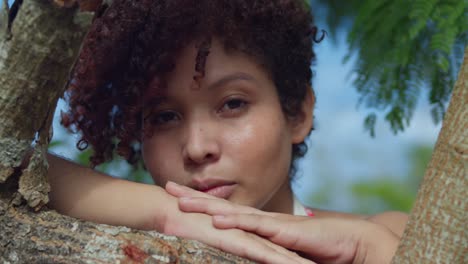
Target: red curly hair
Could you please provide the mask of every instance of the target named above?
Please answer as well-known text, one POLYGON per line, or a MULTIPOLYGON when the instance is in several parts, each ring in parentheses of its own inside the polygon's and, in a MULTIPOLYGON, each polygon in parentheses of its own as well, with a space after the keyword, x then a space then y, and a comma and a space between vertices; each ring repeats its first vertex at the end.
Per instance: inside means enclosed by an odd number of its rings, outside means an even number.
MULTIPOLYGON (((315 58, 312 45, 317 33, 316 27, 312 26, 312 17, 303 0, 114 0, 113 4, 97 13, 72 72, 66 97, 70 107, 66 113, 62 113, 62 124, 74 132, 81 132, 82 136, 76 146, 82 151, 91 145, 94 151, 91 160, 93 167, 111 159, 115 150, 132 164, 140 160, 139 144, 142 136, 142 108, 149 81, 155 77, 162 77, 174 69, 175 59, 179 51, 192 41, 201 40, 195 68, 200 74, 194 78, 204 77, 204 62, 209 52, 209 39, 213 37, 219 38, 227 51, 234 50, 244 52, 263 66, 270 75, 276 86, 282 107, 286 116, 294 117, 301 112, 301 104, 310 86, 312 75, 310 67, 315 58)), ((293 160, 304 155, 307 150, 305 143, 292 145, 293 160)))

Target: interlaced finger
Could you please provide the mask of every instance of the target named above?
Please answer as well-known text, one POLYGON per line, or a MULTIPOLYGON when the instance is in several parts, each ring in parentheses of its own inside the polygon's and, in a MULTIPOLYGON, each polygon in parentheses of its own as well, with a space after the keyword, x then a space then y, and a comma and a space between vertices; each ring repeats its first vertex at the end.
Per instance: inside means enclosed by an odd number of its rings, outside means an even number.
POLYGON ((192 212, 203 213, 211 215, 220 214, 232 214, 241 213, 269 215, 267 213, 254 208, 235 204, 231 202, 222 199, 216 198, 194 197, 190 198, 184 197, 179 199, 179 206, 180 210, 187 212, 192 212))
MULTIPOLYGON (((279 246, 275 245, 269 241, 265 240, 265 239, 244 233, 243 237, 235 241, 223 239, 218 240, 214 246, 224 251, 226 251, 239 256, 263 263, 270 263, 274 264, 293 263, 308 264, 313 263, 285 249, 279 249, 279 246)), ((243 232, 239 230, 232 230, 232 232, 243 232)))

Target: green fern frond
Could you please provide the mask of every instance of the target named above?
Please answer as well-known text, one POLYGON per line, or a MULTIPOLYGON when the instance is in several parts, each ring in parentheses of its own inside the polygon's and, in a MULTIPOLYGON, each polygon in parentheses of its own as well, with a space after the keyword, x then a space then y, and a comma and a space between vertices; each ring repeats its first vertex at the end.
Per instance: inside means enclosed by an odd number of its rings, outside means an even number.
POLYGON ((413 21, 413 25, 409 29, 409 35, 410 39, 414 39, 420 32, 426 26, 432 12, 437 1, 438 0, 414 0, 411 5, 412 7, 408 17, 413 21))
MULTIPOLYGON (((353 70, 355 78, 353 82, 360 96, 358 104, 368 108, 385 113, 385 118, 395 133, 402 131, 408 126, 422 90, 428 89, 433 118, 436 123, 442 119, 447 104, 456 78, 456 74, 461 64, 464 49, 468 42, 468 1, 464 0, 364 0, 360 1, 316 0, 329 7, 329 17, 335 19, 334 26, 339 25, 341 17, 353 17, 353 24, 347 39, 350 50, 343 61, 347 62, 352 57, 357 57, 353 70)), ((375 113, 367 116, 364 121, 364 127, 372 135, 376 134, 374 127, 377 120, 375 113)))

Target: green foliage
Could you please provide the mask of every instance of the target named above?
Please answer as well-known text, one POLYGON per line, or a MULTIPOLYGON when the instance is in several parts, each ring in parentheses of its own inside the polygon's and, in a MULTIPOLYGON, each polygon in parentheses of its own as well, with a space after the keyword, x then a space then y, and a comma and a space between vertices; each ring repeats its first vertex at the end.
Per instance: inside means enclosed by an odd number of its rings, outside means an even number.
POLYGON ((358 12, 360 5, 361 1, 357 0, 350 0, 346 1, 338 0, 311 0, 311 10, 315 17, 315 21, 319 23, 322 21, 326 24, 326 29, 330 36, 332 40, 336 41, 338 33, 343 28, 346 32, 349 31, 358 12))
POLYGON ((154 184, 152 178, 149 173, 144 167, 143 163, 138 163, 138 164, 131 168, 129 172, 123 177, 126 179, 132 181, 150 184, 154 184))
POLYGON ((49 150, 53 150, 53 149, 64 145, 66 143, 63 141, 57 140, 53 140, 55 141, 50 142, 48 148, 49 150))
MULTIPOLYGON (((422 89, 429 89, 429 101, 432 107, 431 111, 433 118, 436 123, 441 121, 457 76, 457 72, 462 62, 464 49, 468 42, 468 1, 462 0, 416 0, 412 1, 398 0, 370 0, 356 1, 318 0, 317 3, 326 6, 328 10, 328 18, 330 30, 334 32, 351 18, 352 22, 348 37, 348 42, 350 49, 345 61, 357 55, 357 61, 354 68, 355 77, 354 84, 361 96, 359 102, 364 103, 366 107, 385 113, 385 120, 390 123, 391 129, 396 133, 402 131, 408 126, 422 89)), ((376 113, 371 113, 365 120, 365 127, 372 136, 377 119, 376 113)))
POLYGON ((371 113, 373 114, 369 114, 365 119, 364 124, 366 130, 369 131, 370 134, 373 138, 375 135, 375 126, 377 119, 377 117, 375 113, 371 113))
POLYGON ((315 191, 309 195, 306 199, 306 204, 310 205, 314 205, 314 207, 322 207, 327 208, 331 204, 333 197, 334 199, 333 194, 336 193, 335 182, 329 177, 323 177, 320 183, 321 184, 321 188, 319 190, 315 191))
POLYGON ((352 202, 351 212, 363 214, 373 214, 384 211, 395 210, 405 212, 409 212, 414 204, 419 186, 421 182, 432 154, 432 147, 425 145, 412 146, 407 155, 410 166, 407 171, 407 174, 403 177, 397 177, 383 171, 369 180, 365 180, 353 183, 345 188, 348 192, 342 190, 339 186, 338 180, 330 175, 320 174, 320 189, 310 194, 305 200, 306 204, 316 208, 330 208, 336 200, 340 201, 345 200, 352 202))
POLYGON ((411 210, 413 202, 415 198, 414 192, 402 182, 398 182, 389 178, 383 178, 365 182, 353 184, 351 190, 353 194, 359 200, 357 208, 358 212, 372 214, 378 207, 378 211, 395 210, 407 212, 411 210))
POLYGON ((415 146, 410 150, 409 157, 411 166, 406 177, 402 179, 396 179, 390 176, 380 177, 374 180, 365 181, 353 184, 351 187, 351 191, 356 201, 356 207, 354 211, 362 213, 374 213, 379 211, 392 210, 396 210, 405 212, 409 212, 413 205, 419 185, 421 181, 428 163, 432 154, 432 148, 427 146, 415 146))

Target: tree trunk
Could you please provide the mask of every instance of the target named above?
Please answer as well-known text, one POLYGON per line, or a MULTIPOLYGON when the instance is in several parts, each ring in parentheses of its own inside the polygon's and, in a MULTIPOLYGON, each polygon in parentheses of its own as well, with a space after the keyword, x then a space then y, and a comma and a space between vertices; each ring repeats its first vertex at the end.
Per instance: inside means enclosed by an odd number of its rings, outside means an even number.
MULTIPOLYGON (((0 225, 0 263, 227 263, 251 263, 246 260, 220 251, 197 242, 159 234, 155 232, 146 232, 134 230, 124 227, 115 227, 87 222, 64 216, 45 208, 41 212, 37 213, 48 201, 49 185, 46 178, 47 166, 45 155, 51 135, 49 131, 54 111, 58 97, 63 94, 70 68, 78 52, 82 40, 91 20, 91 14, 78 13, 75 9, 58 8, 48 0, 24 0, 10 30, 5 31, 0 40, 0 225), (30 159, 28 154, 32 146, 34 151, 30 159)), ((9 28, 8 23, 3 23, 3 28, 9 28)))
POLYGON ((44 157, 51 134, 49 130, 58 97, 63 94, 70 67, 76 55, 85 32, 87 23, 81 25, 72 21, 76 18, 74 9, 63 9, 53 8, 48 0, 24 1, 20 8, 15 20, 12 20, 15 14, 12 7, 7 23, 3 23, 4 34, 0 42, 0 140, 0 183, 4 182, 11 176, 18 173, 22 174, 19 184, 19 192, 30 206, 38 208, 48 202, 49 185, 46 180, 47 164, 44 157), (32 146, 35 146, 30 162, 24 160, 32 146), (24 166, 29 165, 28 169, 22 168, 22 162, 24 166))
POLYGON ((468 183, 468 176, 467 172, 468 162, 468 50, 466 47, 463 63, 454 89, 449 107, 444 119, 443 125, 437 141, 431 161, 427 169, 408 223, 393 263, 468 263, 468 238, 467 234, 468 222, 468 205, 467 201, 468 183))

